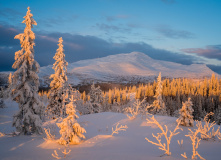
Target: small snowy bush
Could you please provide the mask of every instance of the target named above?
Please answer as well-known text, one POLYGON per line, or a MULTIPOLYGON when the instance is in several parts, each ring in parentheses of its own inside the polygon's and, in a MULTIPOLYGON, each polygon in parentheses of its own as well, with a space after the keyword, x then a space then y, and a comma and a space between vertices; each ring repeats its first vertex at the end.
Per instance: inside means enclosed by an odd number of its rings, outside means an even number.
POLYGON ((204 118, 204 123, 205 123, 203 126, 201 121, 198 121, 196 125, 198 128, 200 132, 200 135, 201 139, 206 140, 212 139, 215 140, 216 135, 217 137, 218 138, 220 131, 219 132, 220 127, 218 127, 218 128, 215 132, 214 127, 215 123, 216 124, 214 120, 211 124, 210 122, 211 121, 207 119, 209 118, 207 117, 212 116, 215 114, 212 112, 208 113, 204 118))
POLYGON ((81 140, 81 138, 85 138, 86 137, 82 134, 87 132, 86 131, 86 130, 80 126, 76 119, 78 118, 77 114, 76 113, 76 105, 74 104, 75 100, 74 101, 73 94, 70 99, 69 105, 68 103, 66 106, 66 110, 67 118, 64 118, 61 123, 57 123, 57 125, 60 129, 61 138, 59 139, 59 143, 63 145, 70 144, 79 144, 81 140))
POLYGON ((174 130, 173 132, 169 131, 170 133, 168 136, 168 129, 166 125, 164 125, 165 129, 164 129, 154 117, 153 115, 152 118, 148 119, 147 118, 147 123, 156 124, 161 131, 163 133, 157 133, 157 136, 153 134, 152 135, 157 141, 157 143, 152 141, 147 138, 145 138, 146 140, 152 144, 153 144, 159 147, 159 149, 165 151, 164 155, 169 155, 167 156, 171 155, 170 149, 170 145, 172 137, 180 133, 181 132, 177 132, 177 130, 181 130, 183 129, 179 128, 179 122, 177 125, 174 130), (166 140, 166 143, 162 143, 161 140, 163 135, 164 136, 166 140))
POLYGON ((198 137, 198 133, 200 133, 200 128, 198 128, 194 131, 196 132, 192 131, 189 127, 188 130, 190 131, 187 136, 186 134, 185 136, 190 138, 192 142, 192 150, 193 154, 192 155, 192 159, 197 159, 197 155, 201 160, 204 160, 204 158, 200 156, 200 155, 197 150, 199 146, 201 139, 198 137))
POLYGON ((180 122, 180 125, 187 126, 193 126, 194 124, 193 116, 192 114, 194 110, 193 111, 192 105, 193 105, 190 96, 188 99, 188 102, 187 100, 184 104, 183 102, 182 108, 179 111, 180 116, 177 120, 177 122, 180 122))

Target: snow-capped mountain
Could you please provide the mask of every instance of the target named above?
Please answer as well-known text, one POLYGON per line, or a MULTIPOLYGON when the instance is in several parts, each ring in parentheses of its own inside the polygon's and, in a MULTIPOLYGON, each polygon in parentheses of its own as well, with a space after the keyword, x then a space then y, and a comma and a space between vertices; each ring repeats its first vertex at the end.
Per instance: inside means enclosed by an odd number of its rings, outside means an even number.
MULTIPOLYGON (((86 60, 82 60, 74 63, 69 63, 68 68, 68 79, 70 84, 76 85, 80 83, 85 83, 94 81, 109 82, 116 82, 120 83, 129 82, 135 82, 139 81, 144 82, 151 79, 155 78, 161 71, 162 77, 177 78, 181 77, 190 78, 197 78, 210 77, 214 72, 210 69, 204 64, 200 64, 184 65, 172 62, 157 60, 151 58, 144 53, 136 52, 127 53, 112 55, 106 57, 86 60)), ((48 65, 50 66, 41 67, 39 75, 42 80, 48 79, 49 76, 55 72, 52 68, 52 65, 48 65)))

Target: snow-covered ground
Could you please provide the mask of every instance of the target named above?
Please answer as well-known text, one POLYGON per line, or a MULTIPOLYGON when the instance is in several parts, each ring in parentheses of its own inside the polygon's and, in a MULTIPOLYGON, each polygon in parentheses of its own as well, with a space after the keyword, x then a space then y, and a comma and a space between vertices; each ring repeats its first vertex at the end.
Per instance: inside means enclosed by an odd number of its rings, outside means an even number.
MULTIPOLYGON (((148 160, 179 159, 185 159, 180 155, 186 152, 188 158, 191 158, 192 154, 192 146, 189 137, 185 137, 188 132, 188 127, 180 127, 184 129, 178 135, 173 137, 170 147, 172 154, 171 156, 166 156, 160 157, 164 152, 158 149, 158 147, 146 141, 145 137, 153 141, 156 140, 152 137, 152 133, 156 134, 161 131, 154 124, 147 124, 145 119, 139 116, 134 120, 129 120, 126 115, 119 113, 105 112, 101 113, 81 116, 77 121, 86 129, 87 133, 85 134, 86 138, 80 145, 70 145, 68 148, 72 151, 67 155, 66 159, 73 160, 143 160, 150 159, 148 160), (112 127, 115 127, 118 122, 121 125, 127 125, 128 129, 125 131, 121 131, 117 134, 110 136, 112 132, 112 127), (183 139, 183 146, 178 145, 177 140, 181 141, 183 139)), ((38 160, 40 159, 45 160, 54 159, 51 154, 56 150, 59 156, 64 155, 60 152, 63 151, 64 147, 53 141, 46 141, 43 139, 44 135, 20 136, 13 136, 8 134, 16 130, 12 126, 12 116, 17 110, 17 105, 14 103, 7 102, 7 108, 0 109, 0 132, 7 134, 1 137, 0 138, 0 159, 5 160, 30 160, 34 159, 38 160)), ((219 140, 213 141, 206 141, 202 140, 198 149, 199 154, 204 158, 210 160, 220 160, 221 154, 220 150, 221 146, 221 142, 219 140)), ((176 118, 164 116, 155 116, 161 125, 167 125, 169 129, 173 130, 176 126, 176 118)), ((43 124, 45 128, 50 127, 53 135, 54 133, 58 139, 59 137, 58 128, 56 128, 55 121, 49 121, 43 124)), ((219 126, 215 126, 216 129, 219 126)))

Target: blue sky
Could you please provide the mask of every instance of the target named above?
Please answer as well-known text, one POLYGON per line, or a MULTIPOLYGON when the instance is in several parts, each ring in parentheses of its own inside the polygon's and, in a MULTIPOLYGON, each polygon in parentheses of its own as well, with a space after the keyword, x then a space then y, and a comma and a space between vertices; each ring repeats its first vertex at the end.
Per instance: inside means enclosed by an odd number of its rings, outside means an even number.
POLYGON ((12 38, 17 34, 23 32, 25 26, 21 23, 27 11, 27 7, 30 6, 31 12, 38 25, 34 26, 33 30, 36 34, 36 40, 35 55, 38 62, 42 66, 54 63, 53 56, 56 51, 58 38, 62 36, 64 40, 64 48, 68 63, 83 59, 95 58, 124 52, 141 51, 155 59, 165 60, 185 64, 200 63, 204 63, 217 72, 221 73, 221 1, 219 0, 67 0, 63 1, 59 0, 28 0, 0 0, 0 51, 1 59, 0 70, 11 70, 11 66, 14 60, 14 52, 19 49, 19 41, 12 38))

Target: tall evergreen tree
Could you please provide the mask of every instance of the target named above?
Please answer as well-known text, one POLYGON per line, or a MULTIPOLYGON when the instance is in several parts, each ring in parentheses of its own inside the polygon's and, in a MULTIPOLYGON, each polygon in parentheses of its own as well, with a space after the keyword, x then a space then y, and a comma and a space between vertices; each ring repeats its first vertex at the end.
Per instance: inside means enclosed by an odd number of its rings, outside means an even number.
POLYGON ((154 98, 155 96, 155 99, 153 103, 154 109, 154 113, 158 113, 162 115, 166 115, 167 113, 166 114, 166 109, 165 104, 162 98, 162 85, 161 76, 161 72, 160 72, 158 77, 157 80, 156 92, 154 98))
POLYGON ((14 115, 13 120, 13 124, 19 132, 24 134, 37 133, 41 133, 42 130, 41 125, 42 122, 40 118, 41 108, 43 105, 39 98, 38 92, 39 84, 39 78, 37 74, 39 70, 39 65, 34 59, 34 48, 35 42, 34 44, 35 35, 31 29, 33 28, 33 25, 38 25, 32 17, 34 16, 30 13, 30 9, 28 6, 28 10, 26 16, 24 17, 25 21, 21 22, 26 24, 26 26, 23 33, 16 35, 15 38, 20 40, 21 48, 23 48, 15 53, 15 61, 12 67, 17 70, 14 72, 12 82, 13 86, 12 87, 12 95, 14 100, 15 98, 19 105, 19 111, 14 115))
POLYGON ((52 80, 50 84, 49 101, 47 108, 47 110, 48 114, 52 116, 53 118, 62 116, 65 111, 65 104, 64 95, 66 92, 68 87, 67 78, 67 68, 68 62, 65 61, 65 56, 62 41, 63 43, 63 41, 62 37, 60 37, 58 42, 59 42, 57 51, 54 57, 53 58, 55 59, 55 63, 53 64, 53 68, 55 71, 55 73, 50 76, 50 80, 51 78, 52 80))

